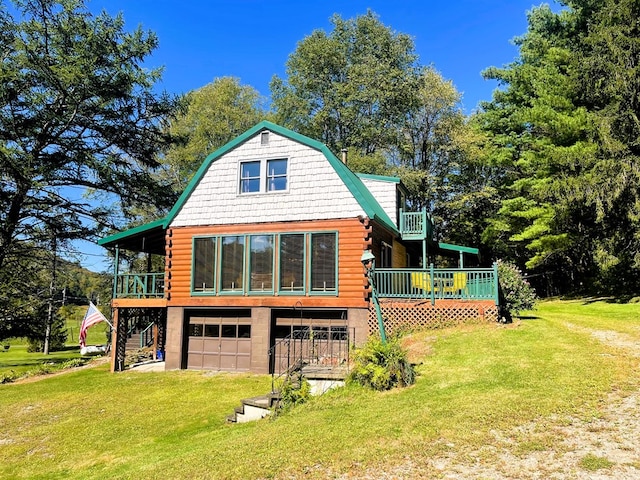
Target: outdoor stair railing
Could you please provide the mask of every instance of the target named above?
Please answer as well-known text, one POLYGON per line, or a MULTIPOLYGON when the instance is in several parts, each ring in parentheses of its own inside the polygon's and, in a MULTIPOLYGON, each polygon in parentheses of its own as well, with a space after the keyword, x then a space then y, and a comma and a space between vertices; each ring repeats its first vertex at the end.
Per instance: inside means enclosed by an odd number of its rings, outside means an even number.
POLYGON ((329 368, 339 366, 344 364, 348 365, 350 346, 350 334, 346 327, 342 329, 318 328, 305 327, 294 331, 293 333, 275 343, 269 350, 269 358, 272 370, 272 392, 276 392, 276 386, 281 379, 287 380, 293 373, 308 365, 315 365, 329 368))

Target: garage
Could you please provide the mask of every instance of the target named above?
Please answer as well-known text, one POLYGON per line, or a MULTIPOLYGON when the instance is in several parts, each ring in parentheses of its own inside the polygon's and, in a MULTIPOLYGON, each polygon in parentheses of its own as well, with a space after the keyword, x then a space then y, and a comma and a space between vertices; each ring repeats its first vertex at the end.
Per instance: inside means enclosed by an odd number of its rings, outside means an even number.
POLYGON ((272 342, 273 356, 271 360, 270 370, 277 374, 287 369, 290 364, 298 359, 307 364, 318 364, 327 366, 341 364, 348 359, 349 333, 347 326, 346 311, 306 311, 302 313, 298 312, 274 311, 272 321, 272 342))
POLYGON ((251 314, 248 310, 234 312, 211 313, 204 315, 194 314, 188 318, 187 331, 188 336, 187 369, 233 371, 249 371, 251 363, 251 314))

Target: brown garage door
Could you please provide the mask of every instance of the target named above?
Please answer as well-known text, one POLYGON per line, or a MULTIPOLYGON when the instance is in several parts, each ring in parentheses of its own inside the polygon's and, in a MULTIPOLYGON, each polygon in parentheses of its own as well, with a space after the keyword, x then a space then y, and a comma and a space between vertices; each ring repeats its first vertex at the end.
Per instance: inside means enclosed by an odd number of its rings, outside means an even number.
POLYGON ((250 317, 227 317, 203 316, 190 318, 188 328, 188 343, 187 368, 194 369, 233 371, 249 371, 251 361, 251 330, 250 317))

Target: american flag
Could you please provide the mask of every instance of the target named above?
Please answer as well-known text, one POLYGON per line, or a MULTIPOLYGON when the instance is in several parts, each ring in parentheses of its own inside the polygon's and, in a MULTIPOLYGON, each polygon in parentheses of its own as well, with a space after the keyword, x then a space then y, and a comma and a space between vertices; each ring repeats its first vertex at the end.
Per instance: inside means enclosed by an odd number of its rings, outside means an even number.
POLYGON ((87 329, 94 325, 103 321, 109 323, 105 317, 97 308, 91 301, 90 305, 85 315, 81 325, 80 330, 79 339, 81 347, 85 347, 86 335, 87 329))

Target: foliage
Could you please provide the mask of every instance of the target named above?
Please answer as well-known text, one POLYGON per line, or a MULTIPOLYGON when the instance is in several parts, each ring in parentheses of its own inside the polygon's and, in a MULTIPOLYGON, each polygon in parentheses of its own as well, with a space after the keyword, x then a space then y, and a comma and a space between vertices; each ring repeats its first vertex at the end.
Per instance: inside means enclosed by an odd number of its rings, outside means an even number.
MULTIPOLYGON (((68 335, 66 327, 66 323, 65 319, 54 313, 50 329, 50 334, 48 346, 49 351, 56 351, 65 348, 68 335)), ((45 346, 45 334, 46 328, 45 321, 47 317, 47 313, 45 311, 40 323, 36 325, 36 328, 27 335, 28 341, 27 352, 44 352, 45 346)))
POLYGON ((54 246, 67 248, 66 240, 88 239, 105 227, 120 223, 122 212, 127 215, 131 207, 144 202, 161 205, 174 200, 150 173, 158 165, 153 159, 171 140, 162 127, 163 120, 172 113, 177 103, 176 99, 154 93, 154 85, 160 78, 160 72, 142 65, 158 44, 154 33, 138 29, 130 33, 123 30, 124 22, 122 16, 110 17, 106 12, 94 17, 80 0, 16 0, 11 8, 0 8, 0 42, 3 54, 0 75, 0 231, 0 323, 10 320, 14 325, 33 320, 33 310, 41 307, 41 261, 54 246))
POLYGON ((311 395, 311 387, 309 383, 302 375, 291 377, 287 377, 282 383, 278 389, 280 396, 280 400, 276 412, 278 414, 285 412, 298 405, 300 405, 308 401, 311 395))
POLYGON ((264 117, 264 101, 256 90, 249 86, 241 85, 239 79, 228 77, 216 78, 212 83, 191 92, 186 96, 184 108, 169 123, 168 130, 177 141, 161 160, 165 167, 163 173, 169 180, 178 194, 182 193, 192 176, 204 161, 207 156, 257 123, 264 117))
POLYGON ((403 350, 397 338, 389 338, 385 344, 380 338, 371 337, 363 346, 355 350, 354 355, 353 366, 349 374, 349 381, 377 390, 388 390, 395 387, 404 387, 415 383, 415 372, 407 357, 407 352, 403 350))
POLYGON ((520 269, 511 263, 499 260, 498 263, 498 273, 500 292, 500 305, 509 312, 516 314, 522 311, 534 309, 537 301, 537 297, 535 291, 524 277, 520 269))
POLYGON ((545 275, 547 291, 552 294, 570 291, 587 290, 620 294, 635 292, 640 283, 640 160, 639 86, 637 81, 640 62, 640 34, 638 28, 638 4, 633 0, 591 2, 587 0, 565 1, 568 8, 555 13, 547 5, 536 8, 529 13, 529 29, 516 42, 520 49, 520 57, 505 68, 489 68, 484 75, 502 84, 475 120, 487 135, 488 153, 487 163, 503 170, 496 185, 502 197, 500 210, 489 221, 484 238, 487 244, 493 243, 503 252, 512 252, 511 259, 545 275))
POLYGON ((345 148, 354 148, 362 155, 368 155, 397 143, 399 127, 416 100, 421 68, 417 64, 413 41, 408 35, 396 33, 382 23, 372 11, 353 19, 345 20, 338 15, 332 17, 333 30, 329 34, 319 29, 300 41, 286 63, 287 80, 274 76, 271 85, 275 121, 296 131, 321 141, 336 153, 345 148))

